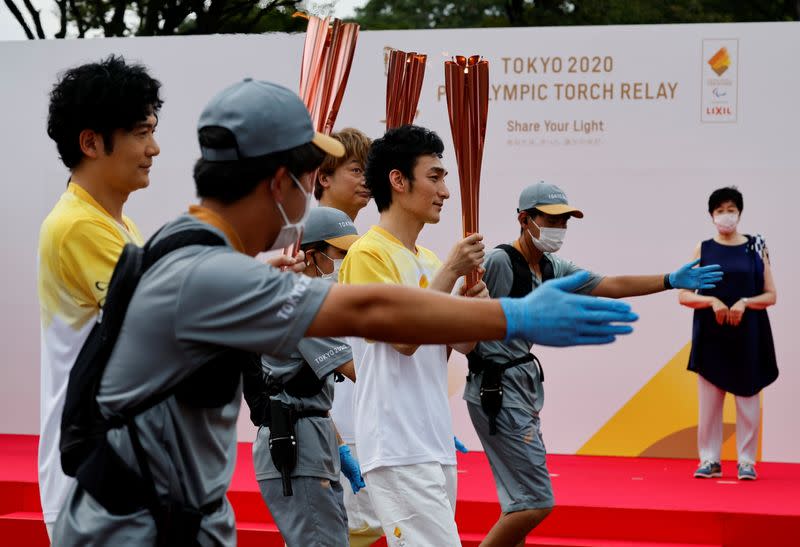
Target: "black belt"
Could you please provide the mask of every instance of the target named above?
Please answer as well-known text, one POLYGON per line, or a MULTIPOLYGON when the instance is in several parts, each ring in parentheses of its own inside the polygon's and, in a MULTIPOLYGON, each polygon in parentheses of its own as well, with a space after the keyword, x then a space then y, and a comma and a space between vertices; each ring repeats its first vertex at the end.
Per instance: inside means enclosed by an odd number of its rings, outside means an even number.
MULTIPOLYGON (((304 418, 315 417, 329 417, 329 412, 324 410, 305 410, 301 411, 292 411, 292 417, 293 421, 297 421, 304 418)), ((266 427, 270 427, 271 419, 269 413, 269 407, 267 406, 265 410, 265 416, 263 417, 261 425, 266 427)))
POLYGON ((481 407, 486 415, 488 420, 490 435, 495 435, 497 431, 497 417, 502 407, 504 392, 502 378, 505 371, 509 369, 532 361, 537 365, 541 380, 544 381, 543 369, 537 358, 531 353, 505 363, 497 363, 483 359, 473 351, 468 355, 469 371, 466 381, 471 381, 474 374, 482 374, 480 390, 479 392, 481 407))
MULTIPOLYGON (((535 363, 538 369, 541 381, 544 382, 544 373, 541 364, 536 356, 531 353, 505 363, 498 363, 482 359, 474 351, 467 355, 469 372, 473 374, 479 374, 483 372, 487 366, 498 367, 502 373, 508 369, 531 362, 535 363)), ((469 375, 466 380, 470 381, 469 375)))

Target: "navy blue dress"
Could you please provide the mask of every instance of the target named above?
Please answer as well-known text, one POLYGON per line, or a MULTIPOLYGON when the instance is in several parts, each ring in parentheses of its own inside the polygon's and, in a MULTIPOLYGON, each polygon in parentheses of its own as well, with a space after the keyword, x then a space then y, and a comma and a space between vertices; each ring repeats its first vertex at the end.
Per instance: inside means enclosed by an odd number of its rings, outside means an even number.
MULTIPOLYGON (((701 375, 707 380, 721 389, 739 396, 754 396, 778 377, 778 372, 771 329, 767 311, 748 309, 744 312, 741 323, 735 327, 727 324, 717 325, 713 308, 694 310, 692 345, 688 369, 701 375)), ((720 264, 724 273, 724 278, 714 289, 700 290, 699 294, 716 297, 729 307, 743 297, 754 297, 764 292, 764 263, 754 237, 748 235, 746 243, 734 246, 722 245, 711 239, 701 243, 701 265, 720 264)))

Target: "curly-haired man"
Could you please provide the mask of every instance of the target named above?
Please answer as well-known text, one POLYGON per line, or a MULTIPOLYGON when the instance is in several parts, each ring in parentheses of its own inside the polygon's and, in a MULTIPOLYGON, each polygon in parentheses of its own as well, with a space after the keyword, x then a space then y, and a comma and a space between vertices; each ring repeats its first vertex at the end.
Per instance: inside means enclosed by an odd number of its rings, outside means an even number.
POLYGON ((73 481, 62 472, 59 451, 60 423, 70 371, 102 305, 113 268, 125 244, 131 241, 142 245, 142 238, 135 224, 123 214, 123 207, 130 193, 148 186, 150 169, 159 149, 154 137, 158 112, 163 102, 159 95, 160 83, 151 77, 142 65, 128 64, 122 57, 112 55, 102 61, 74 67, 64 72, 51 91, 47 129, 48 135, 55 141, 60 158, 70 172, 69 185, 41 225, 38 256, 38 286, 41 320, 40 442, 38 460, 40 493, 45 522, 49 535, 73 481))

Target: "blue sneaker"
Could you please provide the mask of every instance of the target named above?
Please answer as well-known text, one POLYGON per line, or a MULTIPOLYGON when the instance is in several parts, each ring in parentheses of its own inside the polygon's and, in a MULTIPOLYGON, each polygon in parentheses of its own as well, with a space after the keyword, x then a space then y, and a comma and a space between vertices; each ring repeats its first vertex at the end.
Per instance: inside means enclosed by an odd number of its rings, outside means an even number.
POLYGON ((721 463, 716 462, 703 461, 694 474, 694 478, 713 478, 722 476, 721 463))
POLYGON ((757 474, 753 464, 738 464, 738 480, 748 480, 752 481, 757 479, 757 474))

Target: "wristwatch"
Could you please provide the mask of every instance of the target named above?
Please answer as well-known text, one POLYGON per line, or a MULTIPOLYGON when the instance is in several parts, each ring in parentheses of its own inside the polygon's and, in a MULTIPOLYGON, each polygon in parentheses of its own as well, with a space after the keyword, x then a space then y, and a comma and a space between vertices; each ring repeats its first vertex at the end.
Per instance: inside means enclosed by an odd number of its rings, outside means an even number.
POLYGON ((745 305, 747 307, 749 300, 749 298, 745 297, 740 298, 740 299, 745 305))

